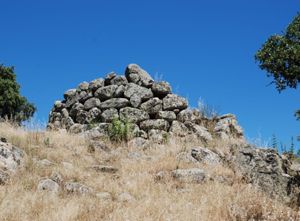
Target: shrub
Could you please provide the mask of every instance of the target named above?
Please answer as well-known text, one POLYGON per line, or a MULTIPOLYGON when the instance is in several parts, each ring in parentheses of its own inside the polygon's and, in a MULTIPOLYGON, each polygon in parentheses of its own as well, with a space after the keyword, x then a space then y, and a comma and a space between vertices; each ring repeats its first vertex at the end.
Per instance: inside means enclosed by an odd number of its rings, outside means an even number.
POLYGON ((33 104, 28 102, 26 98, 20 95, 20 85, 16 81, 16 76, 14 72, 14 67, 5 67, 4 65, 0 65, 0 118, 4 119, 8 119, 9 121, 13 121, 19 124, 24 121, 25 121, 32 117, 36 109, 33 104))
POLYGON ((110 140, 114 142, 120 142, 124 141, 127 142, 131 138, 133 130, 133 126, 128 119, 122 120, 118 118, 114 118, 108 130, 109 134, 110 140))

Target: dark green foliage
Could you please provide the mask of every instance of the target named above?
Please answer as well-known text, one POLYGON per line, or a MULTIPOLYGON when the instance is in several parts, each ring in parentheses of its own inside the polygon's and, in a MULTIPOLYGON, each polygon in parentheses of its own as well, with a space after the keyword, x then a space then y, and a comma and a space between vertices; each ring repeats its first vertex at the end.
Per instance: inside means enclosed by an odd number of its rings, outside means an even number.
POLYGON ((121 120, 118 118, 114 118, 109 128, 109 136, 111 141, 116 142, 120 142, 124 141, 126 142, 131 139, 133 129, 133 125, 128 121, 130 120, 121 120))
POLYGON ((27 120, 32 117, 36 109, 33 104, 28 102, 26 98, 20 95, 20 87, 16 80, 16 76, 14 72, 14 67, 5 67, 4 65, 0 65, 0 118, 5 118, 11 121, 15 122, 20 123, 27 120))
POLYGON ((297 86, 300 81, 300 16, 299 13, 289 25, 286 30, 282 35, 274 35, 269 38, 258 52, 256 53, 255 58, 259 63, 260 68, 267 71, 269 77, 273 77, 275 79, 271 83, 275 83, 278 91, 281 91, 287 87, 293 88, 297 88, 297 86))

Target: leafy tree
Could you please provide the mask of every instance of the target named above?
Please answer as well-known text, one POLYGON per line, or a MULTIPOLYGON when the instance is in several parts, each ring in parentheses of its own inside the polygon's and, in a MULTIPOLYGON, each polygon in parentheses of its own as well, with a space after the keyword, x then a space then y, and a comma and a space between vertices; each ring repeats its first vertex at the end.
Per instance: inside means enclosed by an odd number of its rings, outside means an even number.
POLYGON ((33 104, 28 102, 26 98, 20 95, 20 86, 16 80, 16 76, 14 72, 14 67, 5 67, 4 65, 0 65, 0 118, 5 118, 9 120, 17 122, 18 124, 31 118, 36 110, 36 108, 33 104))
POLYGON ((273 77, 275 79, 270 83, 275 83, 276 87, 279 92, 283 90, 287 87, 293 88, 297 88, 297 86, 300 81, 300 14, 298 14, 288 26, 286 30, 280 35, 272 35, 263 45, 261 49, 256 52, 255 58, 259 63, 259 67, 263 70, 267 71, 269 77, 273 77))

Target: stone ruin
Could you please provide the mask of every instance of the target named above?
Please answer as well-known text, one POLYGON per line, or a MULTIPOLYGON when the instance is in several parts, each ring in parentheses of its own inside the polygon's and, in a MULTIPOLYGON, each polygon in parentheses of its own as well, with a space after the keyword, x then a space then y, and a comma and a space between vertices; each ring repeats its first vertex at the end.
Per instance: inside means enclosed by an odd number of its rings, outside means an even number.
POLYGON ((89 133, 97 137, 109 136, 109 128, 114 119, 126 120, 130 122, 132 126, 132 133, 133 137, 140 137, 158 142, 162 142, 163 138, 170 135, 174 135, 182 137, 191 136, 207 141, 211 140, 216 137, 223 139, 243 139, 243 132, 241 128, 238 124, 234 115, 228 114, 210 119, 206 118, 199 110, 188 108, 188 102, 185 98, 172 93, 171 85, 165 81, 154 81, 152 77, 144 70, 136 64, 129 64, 126 68, 125 75, 118 75, 113 72, 107 74, 105 78, 96 79, 90 82, 81 82, 76 89, 69 89, 64 94, 64 100, 60 101, 56 101, 50 113, 47 128, 51 130, 59 130, 64 129, 71 133, 89 133))

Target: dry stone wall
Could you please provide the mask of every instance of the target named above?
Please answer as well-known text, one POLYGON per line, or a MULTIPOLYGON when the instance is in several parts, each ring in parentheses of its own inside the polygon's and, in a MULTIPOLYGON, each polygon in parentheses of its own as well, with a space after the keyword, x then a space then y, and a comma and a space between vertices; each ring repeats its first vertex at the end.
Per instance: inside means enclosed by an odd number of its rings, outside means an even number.
POLYGON ((185 136, 190 134, 204 140, 210 140, 215 136, 225 139, 234 138, 243 138, 243 131, 238 125, 234 115, 229 114, 213 119, 206 119, 198 110, 188 108, 188 102, 185 98, 172 93, 171 85, 165 81, 156 82, 148 73, 139 66, 135 64, 129 64, 126 68, 124 75, 118 75, 113 72, 107 74, 105 78, 96 79, 90 82, 81 82, 76 89, 67 90, 64 94, 64 100, 60 101, 56 101, 49 115, 48 129, 53 130, 64 129, 72 133, 79 133, 86 132, 95 137, 107 136, 109 127, 114 119, 127 120, 132 124, 132 133, 134 137, 141 137, 145 139, 153 139, 157 141, 161 140, 166 134, 171 134, 179 136, 185 136), (206 124, 213 125, 212 129, 208 130, 206 124))

